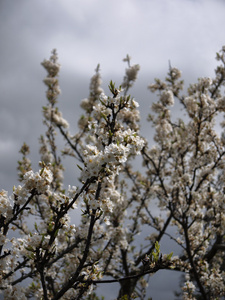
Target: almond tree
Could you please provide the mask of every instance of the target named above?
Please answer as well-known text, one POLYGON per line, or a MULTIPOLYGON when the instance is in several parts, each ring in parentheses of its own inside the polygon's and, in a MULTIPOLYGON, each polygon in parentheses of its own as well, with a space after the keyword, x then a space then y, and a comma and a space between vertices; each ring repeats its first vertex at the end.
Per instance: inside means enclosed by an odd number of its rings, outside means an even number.
POLYGON ((146 139, 140 135, 138 102, 128 94, 137 77, 140 66, 131 64, 129 55, 123 60, 128 64, 122 84, 118 87, 111 81, 109 85, 109 96, 101 88, 100 70, 98 65, 91 80, 89 97, 80 103, 84 113, 78 121, 79 131, 76 135, 69 132, 69 125, 57 106, 57 99, 60 92, 58 77, 60 67, 55 49, 49 60, 45 60, 41 63, 48 73, 44 81, 47 86, 47 105, 42 109, 46 131, 40 138, 40 170, 34 173, 29 157, 29 148, 25 143, 21 149, 22 159, 18 165, 20 185, 14 187, 11 197, 4 189, 0 193, 0 287, 5 299, 97 299, 93 290, 105 283, 118 282, 120 287, 113 297, 119 299, 145 299, 149 275, 164 269, 173 269, 186 276, 182 290, 183 299, 218 299, 225 296, 224 267, 224 243, 225 215, 224 210, 225 136, 216 132, 217 116, 225 111, 225 98, 222 93, 225 82, 225 46, 217 55, 217 59, 220 63, 216 70, 214 79, 202 78, 188 88, 187 95, 182 95, 183 83, 179 69, 170 67, 165 81, 158 79, 149 87, 152 92, 157 92, 157 101, 153 103, 149 120, 153 128, 155 145, 150 145, 146 139), (62 156, 69 156, 76 162, 80 180, 65 188, 63 184, 63 173, 62 156), (180 250, 180 256, 160 253, 160 242, 166 236, 171 238, 180 250), (150 228, 142 246, 137 243, 137 237, 143 228, 150 228), (65 148, 60 152, 57 147, 56 138, 58 132, 65 138, 65 148), (183 112, 179 119, 174 116, 175 112, 172 108, 174 104, 182 106, 183 112), (143 160, 138 172, 135 158, 139 155, 143 160), (176 235, 171 234, 172 225, 176 227, 176 235), (78 217, 71 220, 71 212, 78 217), (27 224, 33 220, 33 227, 27 224))

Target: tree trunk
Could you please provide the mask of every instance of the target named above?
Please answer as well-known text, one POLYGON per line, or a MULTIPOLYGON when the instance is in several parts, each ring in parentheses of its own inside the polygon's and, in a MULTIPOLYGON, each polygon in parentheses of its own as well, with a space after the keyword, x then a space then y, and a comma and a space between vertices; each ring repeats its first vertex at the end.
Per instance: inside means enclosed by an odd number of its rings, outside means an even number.
POLYGON ((137 279, 130 279, 122 281, 120 283, 121 286, 117 300, 121 299, 123 296, 127 296, 128 297, 123 299, 129 300, 132 299, 131 296, 135 289, 137 283, 137 279))

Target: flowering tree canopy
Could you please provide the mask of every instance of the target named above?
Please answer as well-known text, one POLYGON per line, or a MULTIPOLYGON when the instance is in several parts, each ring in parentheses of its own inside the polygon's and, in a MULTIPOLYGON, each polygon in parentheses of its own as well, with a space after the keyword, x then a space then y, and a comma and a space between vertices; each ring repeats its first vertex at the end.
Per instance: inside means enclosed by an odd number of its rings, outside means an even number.
POLYGON ((225 133, 218 133, 217 116, 225 112, 225 97, 222 92, 225 82, 225 47, 216 55, 220 65, 215 69, 215 78, 202 78, 188 88, 186 95, 182 95, 183 83, 180 70, 171 66, 165 80, 156 79, 149 89, 157 94, 157 101, 153 103, 148 120, 153 128, 155 145, 150 145, 146 138, 140 135, 138 102, 127 93, 137 78, 140 65, 132 65, 129 56, 124 59, 127 67, 122 85, 116 86, 111 80, 108 95, 102 90, 99 66, 91 80, 89 97, 80 103, 84 112, 78 122, 79 132, 73 135, 69 131, 69 125, 57 106, 57 99, 60 92, 58 77, 60 69, 56 49, 52 53, 50 59, 41 63, 48 73, 44 81, 47 86, 47 105, 42 109, 46 131, 40 138, 40 171, 34 172, 28 157, 29 148, 25 143, 21 149, 22 158, 18 165, 20 185, 14 187, 11 196, 4 189, 0 193, 0 290, 5 299, 98 299, 93 290, 101 284, 115 282, 119 283, 119 288, 114 297, 118 299, 145 299, 149 276, 160 270, 175 270, 185 276, 181 290, 183 299, 219 299, 225 295, 225 274, 224 270, 225 232, 225 133), (79 174, 76 186, 64 187, 62 156, 69 156, 75 160, 79 174), (160 242, 165 235, 175 242, 180 253, 177 257, 170 253, 160 253, 160 242), (58 151, 55 138, 57 133, 61 134, 67 143, 62 152, 58 151), (180 104, 186 116, 177 119, 172 108, 175 102, 180 104), (137 243, 137 237, 144 227, 149 229, 142 246, 137 243), (135 167, 135 159, 138 155, 143 160, 138 172, 135 167), (78 216, 75 221, 71 217, 71 211, 78 216), (175 234, 170 234, 173 227, 175 234))

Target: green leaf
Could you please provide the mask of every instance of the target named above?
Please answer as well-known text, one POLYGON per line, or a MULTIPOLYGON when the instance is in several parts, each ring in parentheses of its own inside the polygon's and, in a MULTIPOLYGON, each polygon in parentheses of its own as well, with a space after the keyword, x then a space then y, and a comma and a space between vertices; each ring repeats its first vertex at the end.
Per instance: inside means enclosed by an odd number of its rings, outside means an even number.
POLYGON ((102 117, 107 121, 108 121, 106 115, 102 113, 101 112, 101 117, 102 117))
POLYGON ((31 246, 29 246, 25 247, 27 246, 23 247, 28 251, 33 252, 36 250, 31 246))
POLYGON ((34 224, 36 231, 38 231, 38 227, 36 222, 35 221, 35 226, 34 224))
POLYGON ((54 234, 54 238, 55 237, 58 235, 59 229, 57 229, 54 234))
POLYGON ((77 166, 82 172, 83 170, 83 168, 77 164, 77 166))
POLYGON ((173 252, 171 252, 171 253, 167 255, 167 260, 170 260, 172 258, 173 252))
POLYGON ((109 137, 112 137, 113 135, 112 131, 109 129, 109 137))
POLYGON ((160 252, 160 246, 157 240, 155 243, 155 248, 158 253, 160 252))

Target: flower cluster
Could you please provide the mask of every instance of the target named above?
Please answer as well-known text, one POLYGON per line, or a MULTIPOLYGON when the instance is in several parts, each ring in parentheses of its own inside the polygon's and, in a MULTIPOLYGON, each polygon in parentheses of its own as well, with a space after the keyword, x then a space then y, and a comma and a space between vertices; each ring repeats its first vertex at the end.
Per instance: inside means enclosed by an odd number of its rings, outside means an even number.
POLYGON ((0 193, 0 215, 5 216, 3 217, 7 217, 11 215, 12 213, 12 207, 8 196, 8 192, 4 190, 1 190, 0 193))
POLYGON ((60 65, 58 62, 58 56, 55 48, 52 52, 52 54, 49 60, 47 60, 45 59, 41 64, 46 70, 48 72, 48 76, 44 79, 44 83, 47 85, 48 89, 46 93, 47 98, 49 101, 49 102, 53 104, 56 103, 56 100, 61 91, 60 90, 57 77, 60 70, 60 65))
POLYGON ((137 136, 136 133, 129 129, 125 131, 117 138, 116 143, 112 143, 107 146, 105 146, 104 150, 99 151, 96 146, 87 145, 84 153, 85 169, 82 176, 83 180, 89 177, 94 176, 98 176, 100 172, 106 169, 109 171, 109 169, 115 171, 118 173, 120 165, 126 162, 129 155, 132 154, 140 154, 140 150, 144 147, 144 140, 137 136))
POLYGON ((127 92, 129 88, 132 87, 133 83, 136 81, 138 73, 140 69, 140 66, 138 64, 131 66, 130 63, 131 57, 128 55, 123 60, 123 61, 128 63, 128 68, 126 69, 126 73, 124 77, 123 84, 122 82, 122 86, 127 92))
POLYGON ((49 106, 47 107, 43 107, 43 114, 46 120, 53 122, 53 124, 58 125, 56 126, 61 126, 65 128, 68 128, 69 126, 68 122, 62 117, 62 113, 56 108, 52 108, 49 106))
POLYGON ((44 194, 49 189, 51 182, 52 184, 53 177, 52 173, 47 166, 45 166, 38 172, 33 172, 32 170, 25 173, 23 180, 23 186, 19 185, 18 187, 14 188, 14 193, 17 199, 17 202, 20 206, 25 201, 27 193, 28 193, 35 189, 39 194, 44 194))

